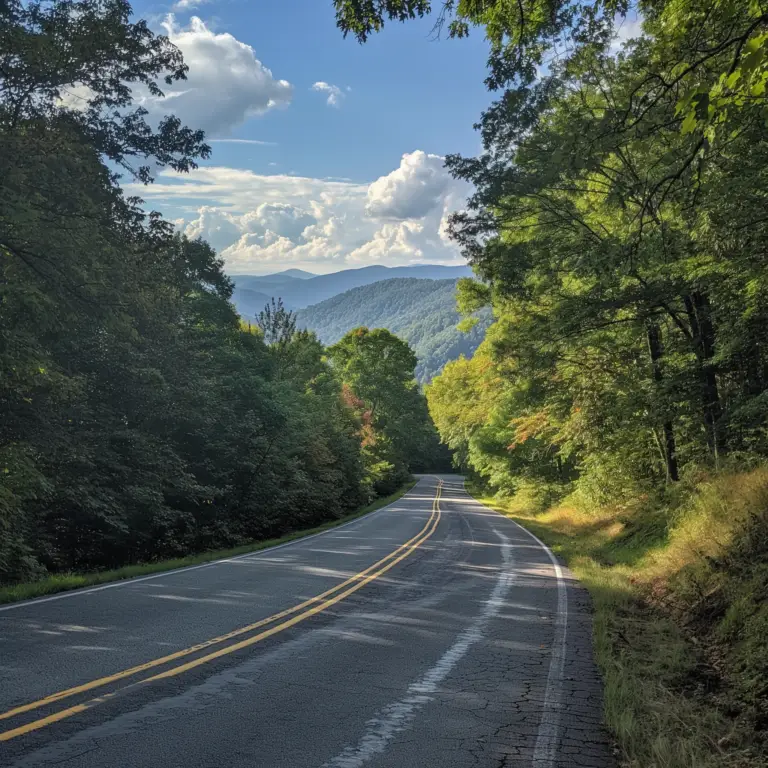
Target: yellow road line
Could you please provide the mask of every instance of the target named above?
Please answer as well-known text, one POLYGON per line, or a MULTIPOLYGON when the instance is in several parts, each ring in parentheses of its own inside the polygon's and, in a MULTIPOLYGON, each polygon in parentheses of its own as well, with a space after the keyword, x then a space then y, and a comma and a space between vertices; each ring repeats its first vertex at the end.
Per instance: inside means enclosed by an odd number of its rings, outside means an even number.
POLYGON ((68 697, 123 679, 205 649, 213 645, 221 643, 247 633, 297 612, 329 596, 368 574, 408 546, 426 531, 435 513, 434 502, 432 514, 423 528, 412 538, 372 565, 322 593, 306 600, 301 603, 243 627, 170 654, 113 674, 50 695, 41 699, 12 709, 0 714, 0 721, 56 702, 68 697))
POLYGON ((357 584, 351 586, 343 592, 304 612, 288 620, 253 637, 244 640, 155 675, 142 681, 142 683, 172 677, 220 657, 254 644, 321 612, 344 599, 370 582, 378 578, 408 556, 434 533, 440 518, 439 506, 437 514, 430 530, 418 541, 410 545, 409 549, 384 566, 378 571, 367 576, 357 584))
MULTIPOLYGON (((439 481, 430 517, 419 533, 373 565, 323 593, 298 605, 243 628, 177 652, 118 673, 71 688, 0 714, 0 719, 5 719, 61 700, 72 695, 105 685, 179 658, 248 632, 296 612, 315 603, 321 603, 278 625, 247 639, 129 685, 131 687, 177 675, 223 656, 254 644, 321 612, 344 599, 389 570, 409 555, 433 534, 441 517, 439 503, 443 481, 439 481), (328 599, 323 599, 351 584, 346 590, 328 599)), ((113 694, 107 694, 16 728, 0 733, 0 742, 9 740, 86 710, 110 698, 113 694)))

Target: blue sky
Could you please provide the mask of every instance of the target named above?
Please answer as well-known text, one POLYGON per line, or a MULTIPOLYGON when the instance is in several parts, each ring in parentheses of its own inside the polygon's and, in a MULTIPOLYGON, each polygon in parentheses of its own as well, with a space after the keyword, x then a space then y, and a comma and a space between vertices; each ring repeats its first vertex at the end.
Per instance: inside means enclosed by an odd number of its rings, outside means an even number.
POLYGON ((481 146, 472 125, 491 100, 483 85, 487 48, 480 32, 463 41, 432 39, 433 19, 390 25, 364 45, 343 38, 336 27, 332 2, 313 0, 212 0, 193 7, 195 0, 180 0, 176 6, 136 2, 133 10, 159 30, 163 27, 181 49, 190 68, 189 83, 170 90, 164 103, 147 103, 151 111, 177 113, 188 125, 205 128, 213 142, 213 158, 186 179, 164 172, 149 189, 139 190, 151 208, 160 209, 190 235, 207 237, 222 253, 230 271, 260 273, 295 266, 322 272, 374 263, 397 264, 432 262, 456 263, 461 257, 444 233, 446 216, 461 205, 468 191, 442 170, 442 157, 448 153, 476 154, 481 146))

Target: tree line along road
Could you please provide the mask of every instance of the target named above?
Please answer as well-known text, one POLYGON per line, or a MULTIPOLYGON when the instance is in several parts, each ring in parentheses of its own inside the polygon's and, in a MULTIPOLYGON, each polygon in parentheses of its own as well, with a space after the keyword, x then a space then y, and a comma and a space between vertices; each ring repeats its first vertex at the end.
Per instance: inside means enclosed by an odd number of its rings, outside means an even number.
POLYGON ((480 505, 465 492, 460 475, 424 476, 399 502, 339 528, 261 552, 167 573, 0 607, 0 765, 21 766, 213 768, 247 766, 297 768, 532 766, 542 768, 613 766, 610 745, 601 725, 601 684, 592 660, 590 620, 586 595, 543 544, 513 522, 480 505))

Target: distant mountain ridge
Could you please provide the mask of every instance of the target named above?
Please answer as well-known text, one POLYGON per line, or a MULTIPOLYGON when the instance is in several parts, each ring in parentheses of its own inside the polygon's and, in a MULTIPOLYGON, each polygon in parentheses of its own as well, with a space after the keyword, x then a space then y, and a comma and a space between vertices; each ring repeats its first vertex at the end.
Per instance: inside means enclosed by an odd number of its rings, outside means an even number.
POLYGON ((456 279, 434 280, 419 278, 393 278, 355 288, 297 312, 297 327, 315 331, 324 344, 333 344, 351 329, 361 326, 386 328, 410 343, 419 358, 416 374, 421 383, 427 382, 441 371, 446 363, 462 355, 471 356, 484 337, 485 330, 490 323, 490 313, 482 312, 480 322, 468 333, 459 332, 456 327, 460 319, 455 306, 456 279))
POLYGON ((290 269, 279 272, 262 275, 245 275, 232 277, 237 280, 240 277, 248 279, 254 278, 261 282, 271 284, 275 284, 283 282, 288 282, 292 280, 304 280, 319 277, 315 274, 301 269, 290 269))
POLYGON ((271 296, 267 294, 245 288, 235 287, 232 298, 232 300, 237 308, 240 315, 247 319, 257 316, 271 300, 271 296))
POLYGON ((301 309, 324 301, 352 289, 395 278, 404 278, 434 280, 452 280, 473 275, 469 266, 420 265, 403 267, 389 267, 376 265, 357 269, 343 270, 335 273, 314 276, 302 270, 291 270, 271 275, 232 275, 236 288, 233 299, 241 315, 254 317, 264 307, 263 296, 281 298, 288 309, 301 309))

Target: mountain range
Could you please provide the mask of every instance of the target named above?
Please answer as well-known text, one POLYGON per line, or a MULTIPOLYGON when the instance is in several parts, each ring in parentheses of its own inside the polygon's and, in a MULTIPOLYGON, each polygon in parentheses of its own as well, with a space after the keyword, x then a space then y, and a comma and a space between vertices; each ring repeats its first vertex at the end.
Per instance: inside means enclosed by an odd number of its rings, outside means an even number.
POLYGON ((235 286, 233 300, 240 314, 245 317, 255 317, 273 297, 282 299, 287 309, 301 309, 324 301, 352 289, 395 278, 404 278, 438 280, 452 280, 473 275, 469 266, 422 265, 403 267, 388 267, 376 265, 357 269, 351 269, 323 275, 314 275, 303 270, 291 269, 279 273, 267 275, 232 275, 235 286))
POLYGON ((480 322, 468 333, 459 332, 456 327, 460 319, 455 307, 456 279, 439 280, 408 278, 394 278, 355 288, 297 312, 297 327, 315 331, 322 342, 327 345, 333 344, 351 329, 361 326, 386 328, 408 342, 419 358, 415 377, 424 384, 439 373, 446 363, 462 355, 471 356, 482 340, 490 319, 490 312, 480 312, 480 322))

